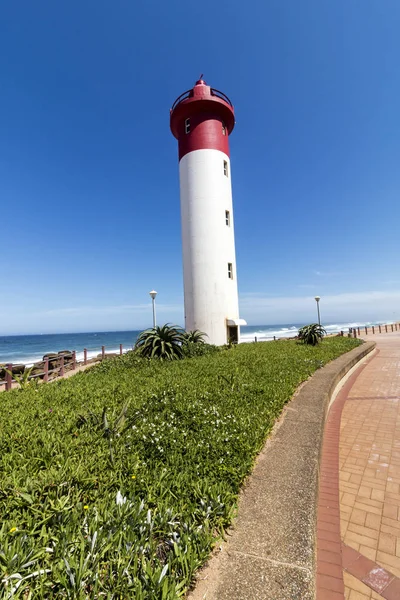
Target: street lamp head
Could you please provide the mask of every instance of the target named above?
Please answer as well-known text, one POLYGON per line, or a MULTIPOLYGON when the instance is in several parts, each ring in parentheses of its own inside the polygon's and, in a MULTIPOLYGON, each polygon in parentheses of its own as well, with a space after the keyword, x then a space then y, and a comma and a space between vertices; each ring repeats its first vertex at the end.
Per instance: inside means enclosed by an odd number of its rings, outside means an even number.
POLYGON ((149 292, 150 297, 154 300, 156 298, 157 292, 158 291, 153 290, 149 292))
POLYGON ((317 303, 320 301, 320 296, 315 296, 315 299, 317 303))

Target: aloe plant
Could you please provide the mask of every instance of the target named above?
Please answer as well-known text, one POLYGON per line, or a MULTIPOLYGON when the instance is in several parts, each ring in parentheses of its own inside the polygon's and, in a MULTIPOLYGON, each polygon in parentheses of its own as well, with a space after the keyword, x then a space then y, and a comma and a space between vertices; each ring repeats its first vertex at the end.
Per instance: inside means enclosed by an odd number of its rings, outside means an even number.
POLYGON ((298 336, 299 340, 303 341, 306 344, 314 346, 318 344, 322 339, 325 334, 326 336, 326 330, 322 326, 317 323, 313 323, 305 326, 299 329, 298 336))
POLYGON ((184 336, 184 343, 191 343, 204 344, 206 343, 204 338, 207 337, 207 334, 197 329, 193 330, 185 331, 184 336))
POLYGON ((148 358, 156 358, 160 359, 173 360, 181 358, 183 354, 182 349, 182 345, 185 340, 184 333, 182 329, 175 325, 165 324, 166 325, 156 327, 143 331, 136 340, 135 348, 141 356, 148 358))

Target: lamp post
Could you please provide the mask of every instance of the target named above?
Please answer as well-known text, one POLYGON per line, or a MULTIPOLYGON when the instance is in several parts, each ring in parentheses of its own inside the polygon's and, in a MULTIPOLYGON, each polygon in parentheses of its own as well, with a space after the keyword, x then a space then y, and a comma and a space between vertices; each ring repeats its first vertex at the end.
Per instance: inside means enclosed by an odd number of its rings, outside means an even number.
POLYGON ((315 300, 317 304, 318 320, 318 324, 321 325, 320 314, 319 304, 320 298, 321 297, 317 296, 316 295, 315 300))
POLYGON ((152 299, 153 320, 153 328, 157 327, 156 326, 156 314, 155 301, 157 293, 157 291, 153 290, 149 292, 150 296, 152 299))

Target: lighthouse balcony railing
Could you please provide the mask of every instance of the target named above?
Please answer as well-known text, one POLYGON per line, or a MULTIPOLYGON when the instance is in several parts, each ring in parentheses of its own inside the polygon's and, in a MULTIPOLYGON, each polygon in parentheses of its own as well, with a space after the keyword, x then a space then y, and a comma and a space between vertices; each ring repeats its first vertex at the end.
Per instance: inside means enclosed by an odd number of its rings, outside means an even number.
MULTIPOLYGON (((193 96, 193 89, 186 91, 178 97, 172 105, 171 112, 182 102, 187 99, 193 96)), ((210 88, 211 95, 217 97, 225 102, 233 108, 233 105, 229 98, 222 92, 214 88, 210 88)))
POLYGON ((211 94, 212 95, 217 97, 221 99, 231 106, 232 108, 233 106, 233 105, 231 101, 227 95, 220 91, 214 88, 210 88, 211 94))
POLYGON ((176 99, 172 106, 171 111, 172 112, 176 107, 176 106, 184 100, 188 98, 192 95, 192 90, 187 90, 176 99))

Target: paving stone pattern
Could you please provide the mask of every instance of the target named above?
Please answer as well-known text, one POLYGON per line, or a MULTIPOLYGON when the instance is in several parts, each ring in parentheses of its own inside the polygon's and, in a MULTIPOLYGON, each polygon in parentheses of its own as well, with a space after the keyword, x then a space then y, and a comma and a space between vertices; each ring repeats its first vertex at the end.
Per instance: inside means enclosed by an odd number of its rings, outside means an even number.
POLYGON ((341 532, 345 598, 351 600, 381 599, 400 600, 400 332, 367 337, 377 343, 377 353, 369 360, 356 379, 347 394, 341 415, 339 457, 340 528, 341 532))
POLYGON ((312 600, 400 600, 400 330, 367 337, 378 344, 376 354, 368 354, 374 346, 368 345, 352 351, 318 371, 292 401, 257 460, 252 476, 242 492, 237 523, 207 567, 199 573, 196 588, 188 595, 189 600, 312 600), (326 409, 336 384, 362 356, 366 357, 342 385, 325 419, 326 409), (317 526, 315 565, 315 521, 317 526))

